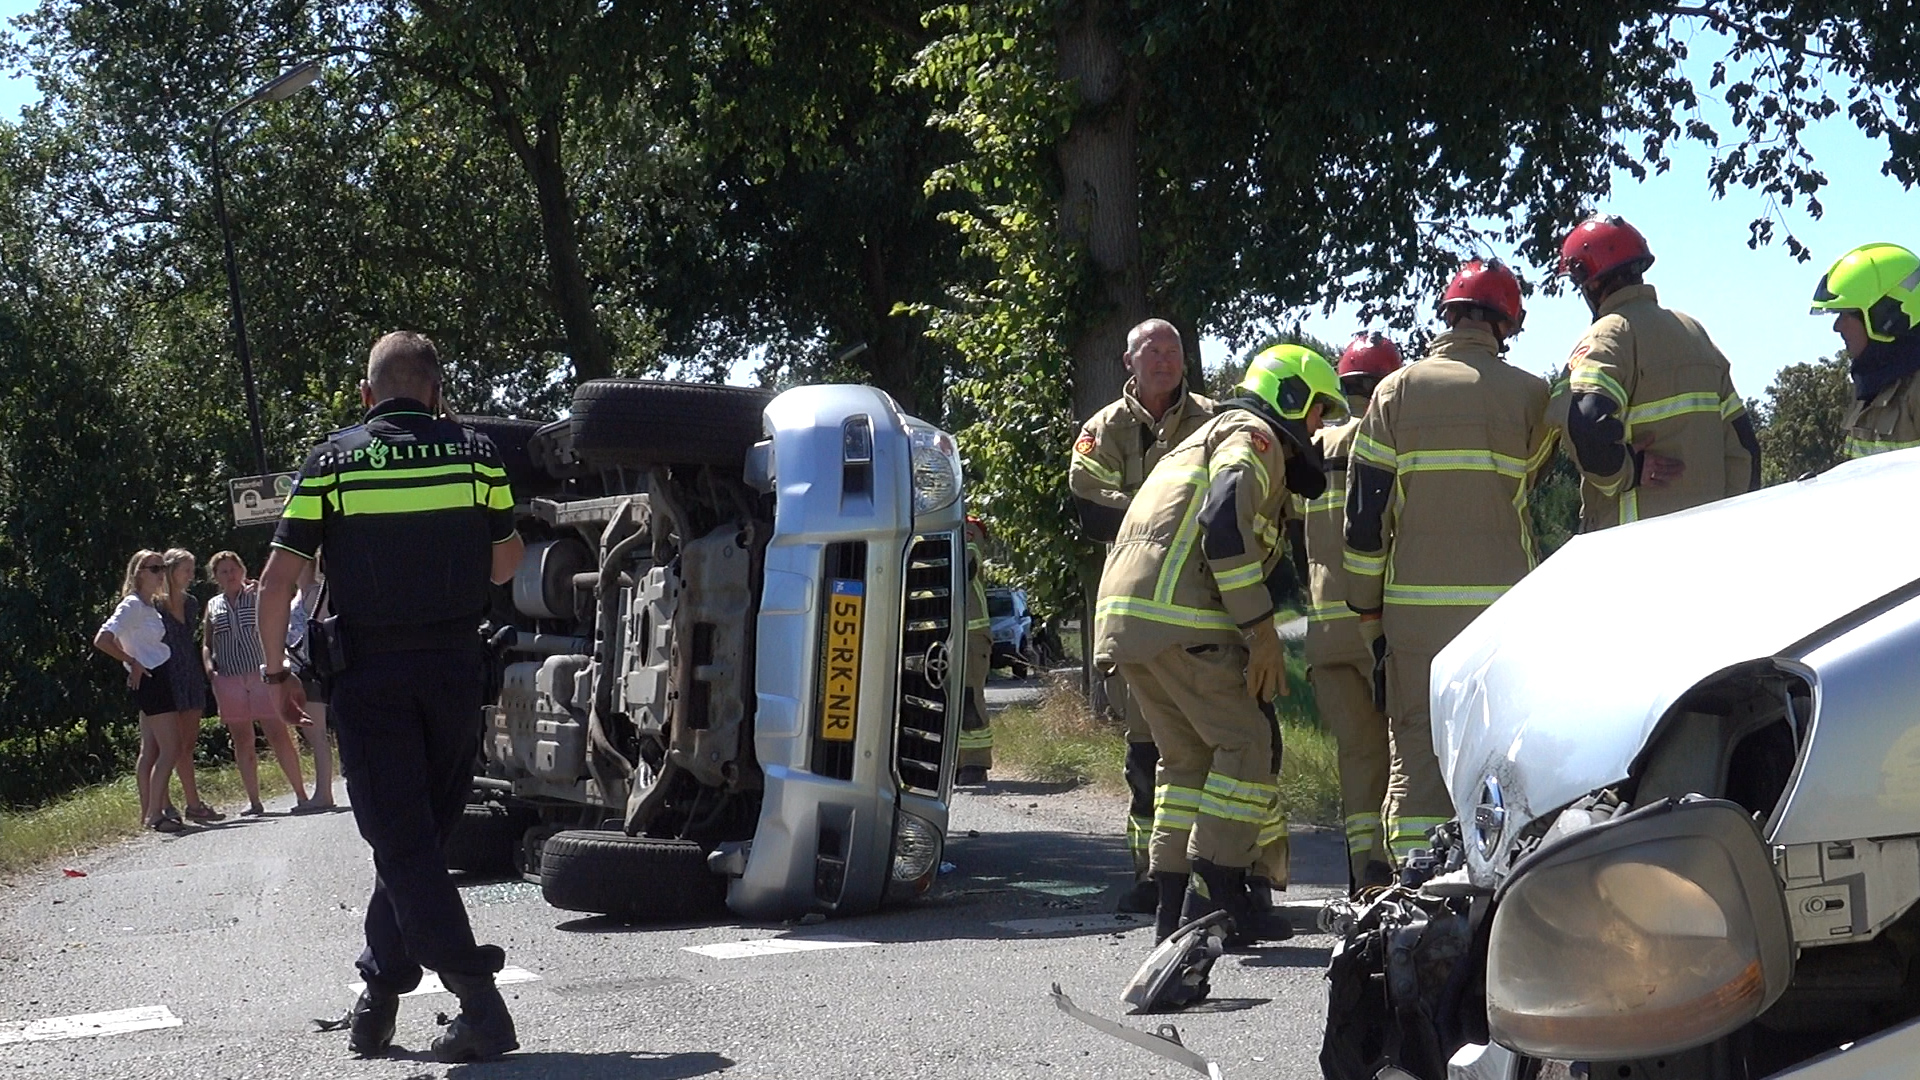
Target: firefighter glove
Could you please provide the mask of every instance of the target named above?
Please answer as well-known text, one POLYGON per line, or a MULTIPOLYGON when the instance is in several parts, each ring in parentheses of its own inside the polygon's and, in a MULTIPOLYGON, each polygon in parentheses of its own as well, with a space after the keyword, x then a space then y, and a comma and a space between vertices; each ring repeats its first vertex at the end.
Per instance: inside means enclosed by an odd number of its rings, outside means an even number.
POLYGON ((1247 679, 1249 691, 1256 701, 1266 702, 1288 693, 1284 649, 1273 620, 1269 618, 1261 620, 1243 633, 1249 652, 1247 679))

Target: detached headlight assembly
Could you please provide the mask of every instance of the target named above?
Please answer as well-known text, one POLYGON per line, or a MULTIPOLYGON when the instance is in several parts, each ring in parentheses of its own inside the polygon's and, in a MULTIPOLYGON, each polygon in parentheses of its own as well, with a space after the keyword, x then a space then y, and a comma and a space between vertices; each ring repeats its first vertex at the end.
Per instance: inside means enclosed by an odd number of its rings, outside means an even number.
POLYGON ((1674 1052, 1709 1043, 1757 1017, 1784 991, 1791 974, 1793 951, 1788 914, 1765 847, 1744 810, 1730 801, 1691 798, 1663 801, 1586 830, 1522 859, 1497 895, 1488 948, 1486 984, 1490 1033, 1498 1043, 1530 1056, 1562 1060, 1627 1059, 1674 1052))
POLYGON ((961 464, 955 440, 946 432, 923 424, 913 423, 908 426, 911 451, 911 475, 914 514, 926 514, 952 504, 960 496, 961 480, 961 464))

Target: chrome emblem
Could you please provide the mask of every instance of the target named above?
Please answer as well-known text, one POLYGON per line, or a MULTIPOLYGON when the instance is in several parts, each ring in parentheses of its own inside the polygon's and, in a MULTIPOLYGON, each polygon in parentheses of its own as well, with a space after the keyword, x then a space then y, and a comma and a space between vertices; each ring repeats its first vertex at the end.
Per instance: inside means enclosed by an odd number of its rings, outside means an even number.
POLYGON ((949 660, 947 644, 944 640, 938 640, 931 644, 925 652, 921 665, 926 682, 934 689, 942 689, 949 669, 949 660))
POLYGON ((1491 861, 1499 849, 1503 836, 1507 817, 1501 786, 1494 776, 1488 775, 1483 782, 1470 826, 1470 839, 1482 861, 1491 861))

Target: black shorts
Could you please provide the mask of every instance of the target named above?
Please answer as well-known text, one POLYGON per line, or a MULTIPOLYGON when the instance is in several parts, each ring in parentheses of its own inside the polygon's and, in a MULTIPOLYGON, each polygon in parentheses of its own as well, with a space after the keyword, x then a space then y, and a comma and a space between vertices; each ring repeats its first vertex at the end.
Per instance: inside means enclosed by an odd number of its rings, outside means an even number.
POLYGON ((171 659, 158 668, 150 670, 145 674, 137 687, 130 692, 136 706, 143 715, 152 716, 175 712, 176 708, 169 670, 172 664, 171 659))

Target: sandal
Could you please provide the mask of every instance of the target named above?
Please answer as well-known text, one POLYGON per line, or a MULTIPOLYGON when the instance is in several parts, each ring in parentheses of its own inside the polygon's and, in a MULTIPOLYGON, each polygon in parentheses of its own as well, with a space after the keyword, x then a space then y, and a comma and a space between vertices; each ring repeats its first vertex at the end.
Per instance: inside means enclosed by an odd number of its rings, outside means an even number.
POLYGON ((203 822, 216 822, 225 820, 226 815, 203 803, 186 807, 185 816, 190 819, 203 822))
POLYGON ((155 831, 165 833, 178 833, 183 831, 185 827, 179 819, 163 815, 151 823, 150 827, 155 831))
POLYGON ((240 812, 240 816, 245 817, 263 817, 267 813, 262 805, 256 803, 249 806, 247 809, 240 812))

